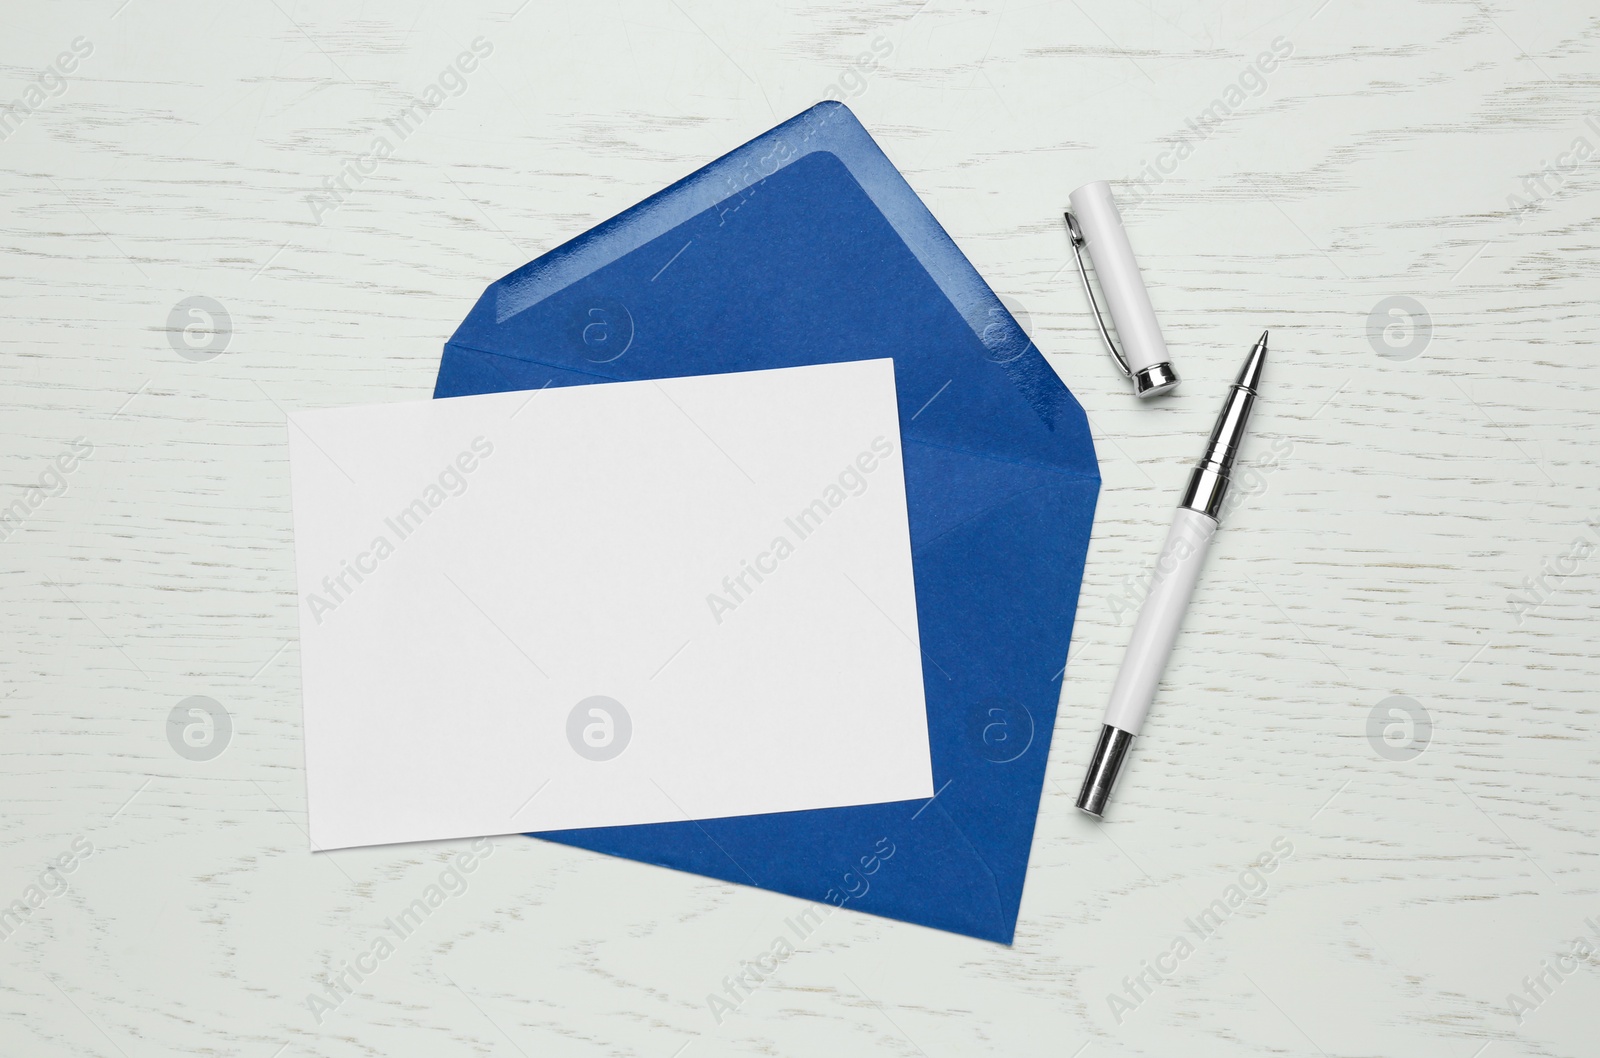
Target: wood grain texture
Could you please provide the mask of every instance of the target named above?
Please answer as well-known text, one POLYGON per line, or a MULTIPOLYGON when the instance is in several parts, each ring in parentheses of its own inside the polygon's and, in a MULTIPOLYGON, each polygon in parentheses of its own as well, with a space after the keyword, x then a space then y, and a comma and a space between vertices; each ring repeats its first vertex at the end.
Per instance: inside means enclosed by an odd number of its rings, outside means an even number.
POLYGON ((7 1054, 314 1056, 423 1055, 1296 1055, 1485 1058, 1592 1055, 1600 961, 1558 963, 1581 934, 1600 950, 1594 593, 1600 490, 1594 306, 1600 262, 1593 192, 1600 177, 1600 30, 1591 5, 1313 0, 1298 4, 827 2, 763 5, 693 0, 369 5, 55 0, 10 11, 0 53, 0 98, 35 96, 1 142, 0 501, 52 491, 1 544, 0 903, 24 898, 52 857, 92 848, 0 945, 0 1050, 7 1054), (318 1023, 306 1003, 439 877, 456 845, 306 853, 284 410, 427 396, 442 342, 486 283, 811 104, 836 86, 1047 354, 1092 417, 1105 479, 1016 945, 1009 949, 841 911, 730 1015, 714 1019, 706 997, 769 945, 799 901, 530 841, 501 839, 455 894, 318 1023), (1274 333, 1269 395, 1257 412, 1252 489, 1223 531, 1111 820, 1095 826, 1071 802, 1132 618, 1124 593, 1150 561, 1229 374, 1261 327, 1274 333), (1129 229, 1186 386, 1170 399, 1138 405, 1096 345, 1058 214, 1070 188, 1097 177, 1122 181, 1129 229), (220 757, 191 761, 168 744, 168 713, 196 694, 221 703, 234 729, 220 757), (1259 895, 1205 938, 1187 926, 1277 839, 1293 847, 1259 895), (1368 734, 1373 708, 1399 694, 1432 720, 1421 755, 1388 760, 1368 734), (226 350, 207 360, 180 356, 173 309, 198 295, 226 309, 226 350), (367 172, 371 141, 432 84, 448 97, 367 172), (1119 1016, 1107 998, 1157 964, 1167 981, 1119 1016), (493 51, 457 86, 446 67, 480 37, 493 51), (1543 972, 1549 994, 1519 1018, 1507 1001, 1543 972), (47 472, 77 438, 93 450, 56 484, 47 472), (331 211, 313 197, 342 176, 348 191, 331 211), (66 74, 53 65, 81 39, 90 49, 66 74), (1245 72, 1274 47, 1288 54, 1258 78, 1245 72), (881 37, 891 50, 873 69, 858 60, 881 37), (1508 601, 1542 575, 1536 606, 1508 601))

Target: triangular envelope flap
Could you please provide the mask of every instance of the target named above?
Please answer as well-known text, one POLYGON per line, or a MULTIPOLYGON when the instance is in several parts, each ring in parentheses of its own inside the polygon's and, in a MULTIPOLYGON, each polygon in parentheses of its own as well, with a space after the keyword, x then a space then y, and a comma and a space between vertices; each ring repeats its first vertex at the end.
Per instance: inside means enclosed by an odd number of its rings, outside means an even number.
MULTIPOLYGON (((1007 944, 1014 935, 1016 909, 999 893, 994 876, 963 830, 952 822, 937 800, 930 802, 902 802, 858 807, 632 827, 599 828, 541 833, 535 836, 563 844, 746 885, 753 885, 814 902, 913 922, 1007 944)), ((818 918, 799 909, 786 920, 805 929, 818 918)))
POLYGON ((904 435, 1098 476, 1082 411, 1013 320, 846 109, 819 106, 492 286, 452 338, 452 345, 541 363, 598 378, 624 380, 866 359, 894 352, 904 435), (787 141, 797 143, 769 176, 708 203, 708 173, 743 172, 787 141), (580 259, 604 263, 582 275, 559 263, 580 259), (660 233, 663 216, 674 218, 690 205, 703 206, 660 233), (803 142, 790 126, 820 124, 803 142), (516 312, 505 315, 506 291, 515 291, 516 312), (857 177, 864 172, 873 182, 870 194, 857 177))

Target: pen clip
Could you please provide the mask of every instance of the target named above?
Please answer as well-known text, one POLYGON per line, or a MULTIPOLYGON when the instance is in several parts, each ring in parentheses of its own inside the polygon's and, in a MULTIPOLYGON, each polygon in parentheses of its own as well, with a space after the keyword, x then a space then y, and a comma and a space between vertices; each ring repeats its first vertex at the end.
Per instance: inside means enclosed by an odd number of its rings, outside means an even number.
POLYGON ((1125 378, 1132 378, 1132 372, 1126 359, 1113 341, 1104 322, 1098 303, 1095 297, 1083 259, 1082 248, 1086 242, 1078 223, 1071 211, 1065 211, 1064 215, 1077 266, 1098 330, 1107 349, 1119 370, 1125 378))

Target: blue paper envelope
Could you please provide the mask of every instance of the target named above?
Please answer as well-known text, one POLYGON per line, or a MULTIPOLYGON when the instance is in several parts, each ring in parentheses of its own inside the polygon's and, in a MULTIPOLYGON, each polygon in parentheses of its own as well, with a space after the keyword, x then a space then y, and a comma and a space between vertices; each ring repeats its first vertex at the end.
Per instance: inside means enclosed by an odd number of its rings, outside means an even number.
POLYGON ((536 837, 1004 943, 1013 939, 1099 483, 1096 459, 1084 413, 1007 311, 846 107, 824 102, 491 285, 445 347, 435 397, 893 357, 895 366, 935 794, 931 800, 676 823, 543 833, 536 837))

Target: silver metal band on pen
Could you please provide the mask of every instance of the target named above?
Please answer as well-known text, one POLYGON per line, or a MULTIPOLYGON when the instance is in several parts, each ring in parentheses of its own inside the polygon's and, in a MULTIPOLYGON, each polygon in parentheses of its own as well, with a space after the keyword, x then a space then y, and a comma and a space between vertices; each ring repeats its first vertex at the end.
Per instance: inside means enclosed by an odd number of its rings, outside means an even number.
POLYGON ((1193 470, 1179 505, 1220 521, 1232 470, 1243 440, 1260 379, 1266 337, 1265 332, 1252 351, 1229 393, 1200 460, 1193 470))

